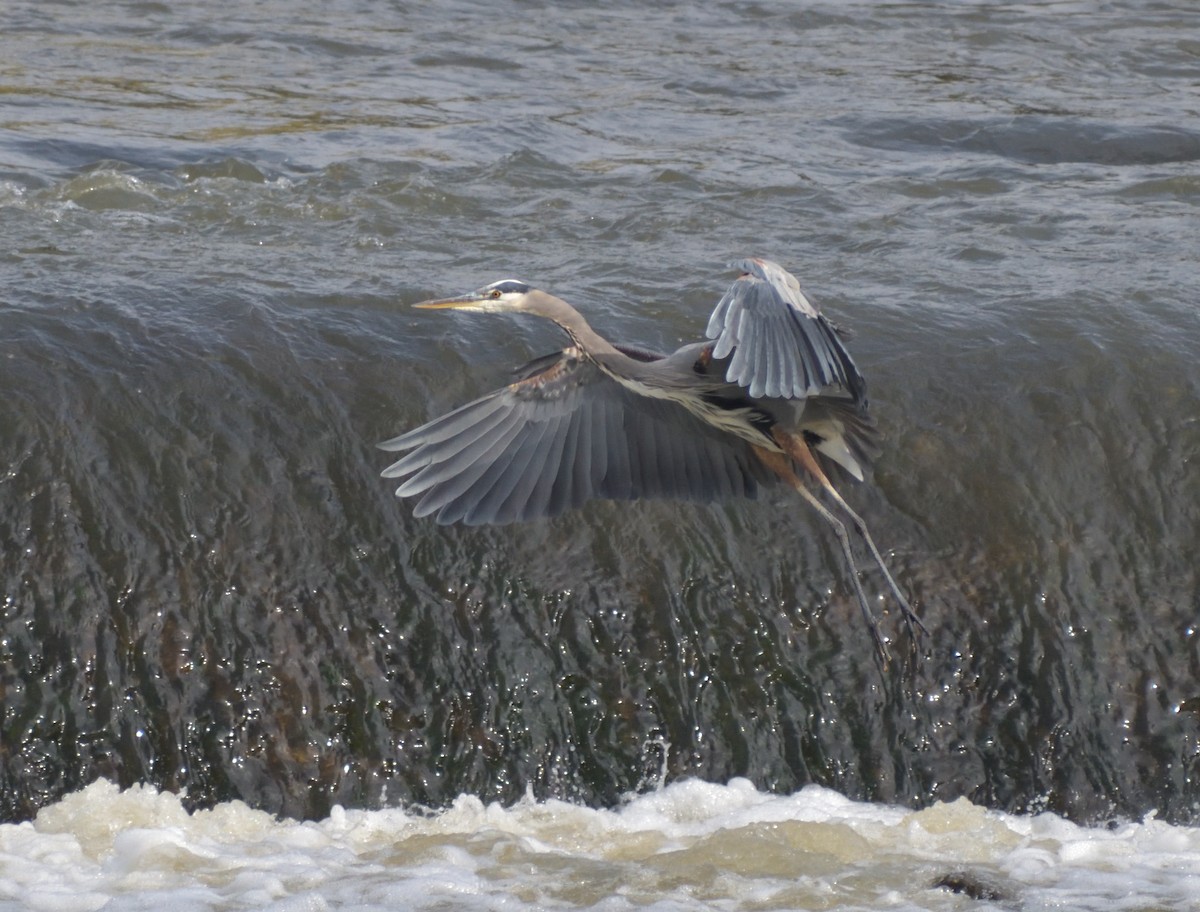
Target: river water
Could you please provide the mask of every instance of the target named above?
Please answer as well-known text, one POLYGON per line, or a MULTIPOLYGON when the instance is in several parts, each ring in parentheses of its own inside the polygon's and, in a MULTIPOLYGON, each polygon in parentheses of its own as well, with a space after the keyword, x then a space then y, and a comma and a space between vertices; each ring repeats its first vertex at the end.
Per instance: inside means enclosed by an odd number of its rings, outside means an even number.
POLYGON ((1193 908, 1200 899, 1200 368, 1200 19, 1188 3, 944 3, 496 4, 8 2, 0 37, 0 821, 0 908, 512 908, 526 903, 557 908, 1193 908), (595 503, 554 521, 498 528, 439 527, 393 497, 376 444, 508 381, 510 369, 561 344, 555 328, 530 319, 411 311, 407 303, 516 276, 571 300, 608 338, 663 349, 696 339, 741 255, 778 259, 851 337, 885 441, 871 480, 847 489, 931 631, 913 647, 894 614, 883 620, 897 660, 879 667, 829 532, 794 495, 721 505, 595 503))

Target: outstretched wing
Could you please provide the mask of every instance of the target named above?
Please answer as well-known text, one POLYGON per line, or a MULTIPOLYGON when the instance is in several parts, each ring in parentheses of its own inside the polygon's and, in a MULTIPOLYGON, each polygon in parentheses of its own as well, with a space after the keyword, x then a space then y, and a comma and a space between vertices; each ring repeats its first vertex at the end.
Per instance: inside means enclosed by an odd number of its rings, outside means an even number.
POLYGON ((674 402, 639 396, 568 350, 555 359, 539 359, 524 378, 379 446, 386 450, 408 452, 381 474, 404 479, 396 491, 398 497, 420 497, 413 514, 419 517, 435 514, 438 523, 497 524, 554 516, 594 498, 620 499, 666 498, 708 501, 731 497, 756 497, 758 485, 772 481, 745 441, 719 433, 674 402))
POLYGON ((733 264, 744 271, 718 303, 711 316, 705 334, 715 341, 713 359, 730 358, 725 380, 748 389, 750 397, 806 398, 836 384, 846 390, 857 404, 865 406, 865 382, 832 326, 803 295, 796 278, 776 263, 755 257, 733 264))

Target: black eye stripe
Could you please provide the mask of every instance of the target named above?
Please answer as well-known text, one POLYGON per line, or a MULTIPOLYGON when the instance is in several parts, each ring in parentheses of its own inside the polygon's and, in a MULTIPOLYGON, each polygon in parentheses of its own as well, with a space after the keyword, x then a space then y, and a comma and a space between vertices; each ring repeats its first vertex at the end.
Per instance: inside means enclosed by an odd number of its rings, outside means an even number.
POLYGON ((515 294, 525 294, 530 290, 530 286, 525 283, 515 280, 504 280, 492 284, 489 288, 489 294, 493 295, 514 293, 515 294))

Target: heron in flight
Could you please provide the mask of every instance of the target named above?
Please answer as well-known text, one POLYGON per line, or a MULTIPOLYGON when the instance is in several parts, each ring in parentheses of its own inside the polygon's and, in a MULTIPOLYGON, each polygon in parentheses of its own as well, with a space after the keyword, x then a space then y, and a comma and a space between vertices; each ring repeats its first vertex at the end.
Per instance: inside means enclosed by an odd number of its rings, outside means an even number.
POLYGON ((434 516, 439 523, 502 524, 558 515, 591 499, 672 498, 706 502, 735 497, 755 497, 761 487, 782 482, 795 489, 833 529, 849 567, 853 590, 880 654, 886 660, 885 644, 860 581, 844 517, 863 540, 909 626, 924 627, 890 573, 865 524, 834 487, 829 472, 839 471, 861 481, 875 449, 875 425, 867 413, 866 383, 832 325, 803 294, 795 277, 774 262, 756 258, 734 264, 742 271, 709 317, 705 342, 687 344, 668 356, 610 342, 595 332, 578 311, 559 298, 516 280, 501 280, 464 295, 419 302, 417 308, 529 314, 553 321, 568 335, 570 344, 521 368, 515 382, 380 445, 382 449, 406 453, 381 474, 403 480, 395 495, 417 498, 414 516, 434 516))

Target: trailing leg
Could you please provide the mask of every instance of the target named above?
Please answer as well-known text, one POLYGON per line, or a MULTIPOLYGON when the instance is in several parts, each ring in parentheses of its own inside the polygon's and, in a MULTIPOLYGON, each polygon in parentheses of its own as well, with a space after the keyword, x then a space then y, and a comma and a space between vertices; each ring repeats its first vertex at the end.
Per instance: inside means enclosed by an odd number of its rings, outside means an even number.
POLYGON ((850 579, 864 619, 873 638, 881 660, 886 666, 888 659, 886 644, 879 630, 877 621, 870 607, 860 581, 846 526, 817 499, 792 469, 788 459, 781 454, 756 447, 755 451, 760 460, 796 490, 832 527, 838 539, 850 573, 850 579))
POLYGON ((864 521, 849 505, 839 493, 820 466, 808 445, 793 436, 776 433, 775 438, 789 455, 813 477, 849 518, 855 529, 866 544, 871 556, 883 575, 888 586, 900 607, 911 636, 916 637, 914 625, 924 632, 929 632, 902 592, 887 567, 864 521))

